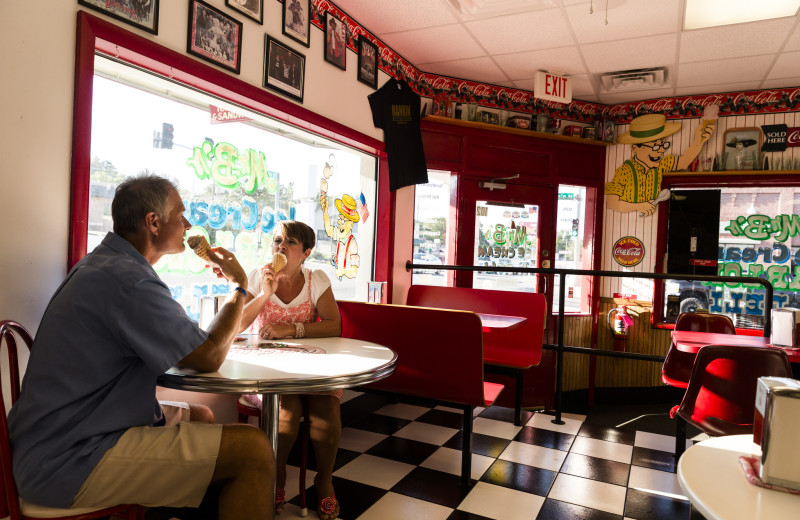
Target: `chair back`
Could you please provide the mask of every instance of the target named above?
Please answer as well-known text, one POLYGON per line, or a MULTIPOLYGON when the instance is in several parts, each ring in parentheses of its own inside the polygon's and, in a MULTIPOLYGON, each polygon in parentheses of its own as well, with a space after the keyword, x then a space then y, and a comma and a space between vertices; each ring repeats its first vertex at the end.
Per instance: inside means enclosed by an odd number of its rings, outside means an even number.
POLYGON ((721 345, 709 345, 700 349, 694 364, 686 393, 677 413, 688 422, 709 434, 714 436, 752 433, 757 381, 761 376, 792 377, 792 372, 788 357, 784 351, 776 348, 748 347, 721 345))
POLYGON ((699 332, 719 333, 730 334, 736 334, 736 329, 731 319, 727 315, 707 313, 683 313, 678 316, 675 325, 675 330, 699 332))
MULTIPOLYGON (((4 396, 2 391, 3 385, 0 377, 0 472, 2 479, 3 491, 0 495, 0 517, 8 516, 13 520, 21 518, 18 494, 12 471, 12 460, 10 440, 4 396)), ((8 356, 9 382, 12 406, 17 401, 20 391, 19 362, 17 352, 17 338, 27 345, 29 351, 32 345, 32 337, 24 327, 15 321, 3 320, 0 324, 0 350, 5 343, 8 356)))

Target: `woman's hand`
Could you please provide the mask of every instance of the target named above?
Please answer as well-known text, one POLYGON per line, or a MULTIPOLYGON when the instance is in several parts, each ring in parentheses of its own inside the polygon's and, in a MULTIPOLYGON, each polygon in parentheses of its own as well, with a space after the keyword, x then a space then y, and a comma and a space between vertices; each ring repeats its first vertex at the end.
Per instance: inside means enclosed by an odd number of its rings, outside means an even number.
POLYGON ((266 339, 280 339, 292 336, 294 336, 296 330, 293 325, 276 325, 270 324, 263 327, 259 332, 259 336, 266 339))
POLYGON ((286 274, 284 273, 275 273, 272 268, 272 262, 264 266, 261 270, 261 290, 258 296, 264 296, 269 299, 274 294, 277 289, 279 280, 286 274))

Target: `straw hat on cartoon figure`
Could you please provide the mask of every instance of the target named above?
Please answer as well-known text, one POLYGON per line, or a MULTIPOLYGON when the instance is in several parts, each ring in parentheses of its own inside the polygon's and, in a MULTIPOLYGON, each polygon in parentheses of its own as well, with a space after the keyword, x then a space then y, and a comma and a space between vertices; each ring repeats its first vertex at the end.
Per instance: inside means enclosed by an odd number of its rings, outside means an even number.
POLYGON ((359 222, 360 217, 357 211, 356 203, 353 197, 347 194, 343 194, 342 199, 336 199, 334 204, 343 217, 355 223, 359 222))

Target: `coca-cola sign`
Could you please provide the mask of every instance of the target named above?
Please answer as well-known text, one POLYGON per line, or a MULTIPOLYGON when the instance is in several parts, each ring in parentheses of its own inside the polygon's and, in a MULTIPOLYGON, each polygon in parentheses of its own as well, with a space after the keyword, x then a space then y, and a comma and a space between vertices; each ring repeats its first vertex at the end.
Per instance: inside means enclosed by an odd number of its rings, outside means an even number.
POLYGON ((617 240, 613 247, 612 254, 615 261, 620 265, 624 267, 631 267, 640 263, 644 259, 645 249, 643 243, 637 238, 630 236, 626 236, 617 240))
POLYGON ((800 127, 791 127, 793 128, 788 128, 788 132, 786 140, 786 147, 795 147, 800 146, 800 127))

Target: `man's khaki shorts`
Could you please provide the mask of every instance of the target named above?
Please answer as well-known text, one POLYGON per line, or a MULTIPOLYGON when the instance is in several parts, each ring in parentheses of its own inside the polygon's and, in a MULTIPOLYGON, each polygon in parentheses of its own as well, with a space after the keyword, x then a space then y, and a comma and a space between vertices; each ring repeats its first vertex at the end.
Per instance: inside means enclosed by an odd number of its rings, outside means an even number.
POLYGON ((73 507, 106 507, 124 503, 138 504, 150 507, 162 506, 171 507, 199 507, 210 483, 216 465, 222 432, 222 425, 190 422, 181 422, 175 426, 153 427, 134 427, 125 432, 114 447, 109 449, 84 483, 74 500, 73 507))

